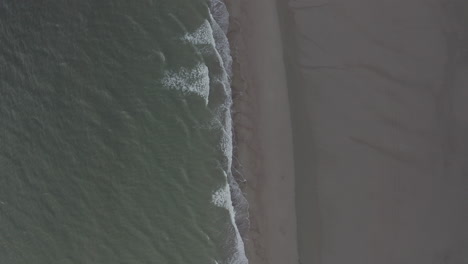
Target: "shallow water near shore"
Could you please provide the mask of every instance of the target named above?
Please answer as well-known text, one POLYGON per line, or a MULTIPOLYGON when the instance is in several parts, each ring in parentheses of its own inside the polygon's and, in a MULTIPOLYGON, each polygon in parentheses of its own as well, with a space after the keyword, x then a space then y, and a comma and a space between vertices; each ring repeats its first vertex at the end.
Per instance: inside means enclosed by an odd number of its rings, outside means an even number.
POLYGON ((237 225, 231 198, 234 194, 240 210, 245 209, 244 200, 230 185, 232 157, 230 67, 229 45, 225 36, 227 17, 222 2, 160 0, 139 2, 85 0, 64 2, 4 1, 0 4, 0 89, 0 257, 6 263, 175 263, 247 263, 237 225))

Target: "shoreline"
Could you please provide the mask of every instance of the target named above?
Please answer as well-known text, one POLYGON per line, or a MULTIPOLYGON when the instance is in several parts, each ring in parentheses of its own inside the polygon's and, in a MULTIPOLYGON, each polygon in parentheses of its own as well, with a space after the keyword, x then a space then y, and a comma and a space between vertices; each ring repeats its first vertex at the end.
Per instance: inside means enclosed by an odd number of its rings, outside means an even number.
POLYGON ((294 162, 291 125, 285 65, 282 57, 283 49, 279 21, 276 8, 276 2, 266 1, 234 1, 226 0, 230 17, 230 29, 228 34, 233 60, 233 77, 232 81, 234 138, 234 169, 240 182, 239 184, 249 203, 249 217, 250 227, 243 236, 247 255, 250 264, 293 264, 298 262, 296 228, 294 162))
POLYGON ((232 80, 234 136, 236 164, 242 166, 240 174, 247 180, 241 187, 249 202, 251 227, 244 237, 247 256, 251 264, 368 263, 466 263, 468 256, 463 250, 468 242, 467 213, 461 213, 467 204, 468 147, 468 121, 466 117, 468 94, 468 53, 465 48, 468 41, 468 22, 462 14, 468 14, 468 5, 458 0, 447 0, 445 7, 435 0, 433 5, 427 5, 422 1, 407 2, 400 0, 392 2, 363 0, 356 3, 343 0, 329 1, 309 1, 226 0, 230 16, 230 31, 228 35, 234 60, 232 80))

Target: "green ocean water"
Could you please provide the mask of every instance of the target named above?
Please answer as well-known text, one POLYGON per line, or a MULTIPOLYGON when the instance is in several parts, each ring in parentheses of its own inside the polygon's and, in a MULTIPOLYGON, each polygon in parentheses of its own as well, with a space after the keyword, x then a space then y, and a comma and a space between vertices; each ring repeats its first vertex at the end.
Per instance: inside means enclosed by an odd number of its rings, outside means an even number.
POLYGON ((230 171, 232 151, 230 115, 229 57, 222 34, 222 29, 209 12, 214 3, 200 0, 149 0, 133 1, 111 0, 49 1, 25 0, 6 0, 0 2, 0 264, 77 264, 138 263, 177 264, 246 263, 242 244, 235 224, 228 178, 230 171))

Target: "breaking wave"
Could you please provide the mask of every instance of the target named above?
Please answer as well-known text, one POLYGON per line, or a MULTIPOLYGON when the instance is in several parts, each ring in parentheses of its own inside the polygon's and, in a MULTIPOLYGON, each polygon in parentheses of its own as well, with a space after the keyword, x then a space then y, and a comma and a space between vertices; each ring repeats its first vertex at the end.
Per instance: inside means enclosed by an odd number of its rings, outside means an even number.
POLYGON ((231 87, 232 59, 227 34, 229 26, 229 15, 223 0, 210 0, 210 17, 202 23, 198 29, 183 36, 182 40, 194 45, 202 55, 214 56, 219 66, 223 70, 210 75, 210 69, 204 62, 200 62, 197 66, 191 69, 183 68, 173 71, 167 71, 163 79, 163 84, 166 88, 179 90, 185 93, 195 94, 203 98, 207 107, 210 103, 210 93, 217 89, 222 89, 222 91, 216 90, 217 94, 222 94, 223 99, 221 103, 210 105, 217 117, 210 126, 221 131, 223 135, 220 143, 220 147, 224 154, 225 162, 223 168, 226 179, 225 185, 221 187, 212 194, 212 203, 217 206, 228 210, 235 237, 232 254, 226 264, 244 264, 248 263, 241 234, 239 230, 240 225, 244 231, 248 225, 248 204, 232 174, 233 140, 231 109, 232 105, 231 87))

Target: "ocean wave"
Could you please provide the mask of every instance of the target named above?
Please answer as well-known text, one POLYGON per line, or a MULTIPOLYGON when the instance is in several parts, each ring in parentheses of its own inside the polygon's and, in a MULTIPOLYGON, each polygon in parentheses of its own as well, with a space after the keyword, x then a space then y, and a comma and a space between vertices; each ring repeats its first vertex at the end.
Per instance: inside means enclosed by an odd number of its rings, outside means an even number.
POLYGON ((197 30, 193 32, 186 33, 182 38, 182 40, 184 40, 192 44, 197 45, 206 44, 213 45, 214 43, 213 32, 209 21, 205 20, 197 30))
POLYGON ((162 83, 166 89, 171 89, 178 90, 186 93, 190 93, 198 95, 203 98, 206 104, 208 104, 210 89, 210 85, 209 71, 207 65, 200 63, 192 69, 182 67, 177 70, 173 71, 167 71, 162 79, 162 83))
POLYGON ((210 20, 212 35, 218 58, 224 70, 218 81, 222 83, 225 90, 225 103, 218 107, 217 112, 223 134, 221 142, 221 147, 227 160, 227 169, 225 175, 227 181, 225 186, 218 190, 213 195, 213 204, 224 207, 229 211, 236 238, 235 246, 236 250, 228 261, 229 264, 247 264, 248 262, 245 252, 244 244, 239 229, 239 223, 248 222, 248 204, 232 174, 233 140, 233 132, 231 111, 232 103, 232 96, 230 79, 232 72, 232 58, 230 54, 229 42, 226 35, 228 28, 229 15, 225 4, 219 0, 211 0, 210 9, 211 13, 210 20))
POLYGON ((212 203, 216 206, 224 208, 228 211, 234 232, 235 240, 234 249, 228 259, 218 263, 227 264, 248 264, 243 240, 238 226, 248 226, 248 204, 232 174, 233 145, 232 118, 231 114, 232 100, 231 90, 232 60, 227 33, 229 25, 229 15, 223 0, 210 0, 210 17, 203 22, 197 30, 185 34, 181 39, 195 46, 202 56, 215 56, 217 62, 222 70, 210 76, 209 67, 201 61, 194 69, 181 68, 175 71, 167 71, 163 80, 163 84, 166 88, 199 95, 203 98, 207 106, 209 102, 210 89, 223 89, 222 93, 216 93, 223 95, 223 103, 210 105, 217 118, 208 127, 219 130, 223 133, 220 143, 220 147, 225 157, 226 163, 223 167, 226 184, 212 194, 212 203))

